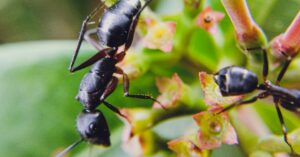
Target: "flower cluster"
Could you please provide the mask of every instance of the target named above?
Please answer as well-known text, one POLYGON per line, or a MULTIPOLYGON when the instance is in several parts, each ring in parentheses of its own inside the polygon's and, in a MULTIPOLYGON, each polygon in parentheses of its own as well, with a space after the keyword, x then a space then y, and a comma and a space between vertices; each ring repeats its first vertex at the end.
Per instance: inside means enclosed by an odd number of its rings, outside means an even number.
MULTIPOLYGON (((248 113, 238 110, 234 112, 223 112, 225 107, 244 99, 247 95, 231 96, 223 96, 211 73, 235 59, 235 62, 250 67, 262 64, 262 49, 282 60, 288 60, 295 59, 300 50, 300 11, 284 33, 275 37, 272 41, 268 42, 265 33, 253 19, 247 4, 246 0, 221 0, 219 4, 224 6, 225 10, 219 9, 213 5, 204 7, 204 3, 198 0, 184 0, 182 12, 169 15, 157 14, 149 9, 145 9, 140 17, 135 40, 132 47, 126 55, 123 61, 118 65, 133 79, 141 77, 148 72, 156 76, 156 86, 160 94, 151 107, 125 108, 121 110, 122 114, 127 117, 126 126, 123 131, 122 148, 133 156, 166 156, 176 153, 177 156, 184 157, 192 156, 207 157, 211 156, 212 152, 224 144, 230 145, 239 144, 248 155, 258 156, 262 154, 271 155, 290 152, 282 142, 282 137, 272 135, 273 130, 266 121, 277 118, 274 113, 270 113, 270 117, 266 116, 262 119, 257 117, 269 109, 250 110, 257 114, 247 119, 248 113), (183 115, 192 123, 185 130, 175 137, 163 136, 157 127, 183 115), (223 36, 226 41, 219 45, 214 36, 223 36), (205 58, 210 58, 215 67, 208 67, 205 58), (235 39, 240 49, 230 42, 230 38, 235 39), (201 50, 203 43, 208 45, 208 50, 201 50), (245 58, 235 51, 247 52, 245 58), (203 69, 213 70, 205 73, 203 69), (266 129, 258 130, 256 126, 266 129), (275 148, 267 147, 273 144, 275 148), (203 51, 211 53, 202 54, 203 51), (255 120, 256 127, 252 125, 255 120), (247 60, 247 65, 242 61, 247 60), (194 56, 200 57, 195 60, 194 56), (233 31, 226 32, 226 29, 233 31), (221 27, 226 24, 226 28, 221 27), (246 123, 239 122, 240 120, 246 123)), ((299 151, 299 131, 294 131, 290 136, 292 144, 296 146, 296 151, 299 151)), ((296 124, 300 123, 299 117, 288 120, 288 124, 297 128, 296 124)), ((170 129, 169 133, 178 131, 170 129)), ((267 101, 261 104, 268 104, 267 101)))
MULTIPOLYGON (((128 117, 129 121, 123 135, 123 147, 126 151, 134 156, 151 156, 161 153, 161 149, 156 146, 167 147, 181 157, 193 156, 206 157, 210 156, 212 150, 222 146, 222 144, 238 144, 238 135, 243 135, 244 131, 240 131, 250 126, 245 125, 241 125, 235 120, 232 124, 232 116, 222 110, 225 106, 239 101, 243 99, 245 95, 223 97, 217 84, 216 84, 212 75, 205 72, 199 72, 200 86, 195 87, 200 88, 202 92, 199 92, 196 100, 194 94, 194 87, 183 82, 176 72, 171 78, 157 78, 156 84, 160 93, 152 109, 138 108, 123 109, 123 113, 128 117), (161 122, 171 118, 189 114, 195 125, 190 128, 180 137, 169 139, 162 138, 159 134, 151 129, 161 122), (162 109, 158 102, 160 102, 166 110, 162 109), (240 127, 236 131, 234 127, 235 125, 240 127)), ((258 54, 261 54, 260 50, 268 48, 267 39, 261 28, 256 24, 251 15, 245 0, 238 1, 230 0, 221 0, 233 25, 238 45, 243 51, 248 52, 255 50, 259 50, 258 54)), ((175 31, 176 26, 180 30, 182 26, 178 21, 171 21, 164 22, 155 14, 148 9, 142 19, 140 33, 142 37, 141 42, 144 48, 160 50, 161 52, 176 53, 173 47, 174 38, 182 32, 175 31)), ((285 33, 273 39, 270 45, 270 49, 273 54, 294 57, 299 51, 300 44, 297 35, 299 36, 299 20, 300 14, 298 14, 294 21, 285 33)), ((215 35, 219 28, 219 23, 226 15, 220 11, 214 11, 209 5, 197 13, 192 20, 194 25, 193 29, 201 29, 207 32, 211 35, 215 35)), ((254 151, 247 150, 248 153, 254 155, 261 154, 270 154, 268 148, 264 148, 268 139, 255 144, 259 145, 259 149, 254 151)), ((185 1, 184 5, 192 5, 195 10, 199 9, 200 3, 193 1, 185 1)), ((130 61, 125 59, 126 63, 123 67, 132 62, 136 62, 137 58, 130 61)), ((252 138, 258 140, 260 136, 254 133, 252 138)), ((242 146, 247 145, 243 143, 248 140, 242 138, 242 146)), ((250 53, 255 59, 257 59, 257 54, 250 53)), ((275 151, 272 149, 273 152, 280 152, 279 148, 275 151)), ((254 62, 260 61, 260 58, 254 62)), ((271 143, 276 144, 273 140, 271 143)), ((131 67, 139 67, 135 65, 131 67)))

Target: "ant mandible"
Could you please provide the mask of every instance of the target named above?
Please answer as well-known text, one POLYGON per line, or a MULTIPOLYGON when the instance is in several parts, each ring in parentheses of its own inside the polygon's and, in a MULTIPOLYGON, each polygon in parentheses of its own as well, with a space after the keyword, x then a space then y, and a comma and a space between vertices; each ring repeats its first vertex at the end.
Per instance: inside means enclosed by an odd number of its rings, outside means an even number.
POLYGON ((281 87, 278 85, 284 75, 291 60, 288 60, 284 65, 277 77, 276 84, 272 84, 271 81, 267 80, 268 70, 268 62, 267 53, 265 49, 261 49, 263 50, 263 70, 262 74, 264 82, 261 84, 258 83, 258 79, 256 74, 251 71, 241 67, 235 66, 231 66, 223 68, 215 74, 214 79, 218 86, 223 96, 234 96, 251 93, 256 90, 261 90, 262 92, 250 99, 246 100, 239 101, 224 108, 220 113, 227 111, 234 107, 255 102, 259 99, 262 99, 272 95, 273 101, 282 127, 282 131, 284 136, 284 140, 290 148, 293 155, 295 155, 294 150, 292 146, 289 142, 287 136, 287 130, 280 107, 279 105, 288 110, 295 112, 300 112, 300 90, 288 89, 281 87))

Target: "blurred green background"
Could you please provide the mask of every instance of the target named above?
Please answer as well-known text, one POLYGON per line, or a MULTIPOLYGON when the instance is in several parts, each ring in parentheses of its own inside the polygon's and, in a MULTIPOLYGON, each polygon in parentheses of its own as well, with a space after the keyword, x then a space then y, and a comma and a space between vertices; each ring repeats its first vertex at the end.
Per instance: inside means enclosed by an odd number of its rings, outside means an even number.
MULTIPOLYGON (((31 157, 36 156, 51 156, 75 141, 79 138, 75 128, 75 121, 77 114, 81 111, 82 107, 74 98, 77 92, 79 83, 82 77, 88 69, 82 71, 75 74, 70 74, 67 70, 68 64, 76 45, 76 41, 82 21, 85 17, 99 2, 99 0, 87 1, 79 0, 0 0, 0 106, 0 156, 16 157, 21 156, 31 157)), ((264 30, 270 39, 286 29, 286 28, 299 10, 300 4, 299 0, 248 0, 250 8, 254 17, 258 23, 264 30)), ((150 92, 157 96, 157 91, 155 84, 155 78, 151 72, 133 81, 131 90, 133 94, 140 91, 150 92)), ((124 98, 120 87, 108 100, 111 103, 121 107, 144 106, 150 106, 151 102, 124 98)), ((105 108, 101 107, 104 112, 109 124, 111 130, 117 130, 119 135, 118 127, 122 125, 121 121, 110 111, 105 108)), ((156 5, 154 7, 160 11, 172 8, 172 4, 175 0, 169 0, 166 6, 166 0, 155 0, 156 5)), ((91 55, 94 51, 90 46, 84 45, 82 50, 83 58, 91 55)), ((218 0, 211 0, 210 3, 216 6, 216 9, 224 11, 218 0)), ((75 149, 71 152, 76 153, 88 146, 82 143, 78 148, 75 149)), ((116 142, 113 147, 117 147, 118 153, 123 153, 118 147, 116 142)), ((229 24, 227 16, 223 25, 229 24)), ((116 135, 114 141, 120 141, 119 136, 116 135)), ((222 148, 228 150, 236 148, 226 147, 222 148)), ((176 4, 181 2, 180 0, 176 0, 176 4)), ((230 40, 234 40, 231 35, 230 40)))

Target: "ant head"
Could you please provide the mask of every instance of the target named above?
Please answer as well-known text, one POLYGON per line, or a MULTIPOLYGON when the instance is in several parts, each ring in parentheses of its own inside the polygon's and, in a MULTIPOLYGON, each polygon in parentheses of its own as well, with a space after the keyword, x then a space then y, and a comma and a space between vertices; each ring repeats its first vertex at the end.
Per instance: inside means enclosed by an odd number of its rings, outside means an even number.
POLYGON ((92 144, 95 144, 105 146, 110 146, 110 134, 108 126, 104 116, 103 115, 101 111, 97 110, 90 111, 88 110, 83 110, 79 115, 77 119, 77 130, 78 130, 80 134, 82 139, 92 144))
POLYGON ((246 69, 239 67, 234 66, 230 66, 222 69, 217 73, 215 74, 214 79, 216 83, 217 83, 223 96, 229 96, 245 94, 253 91, 257 88, 258 84, 258 80, 256 74, 246 69))

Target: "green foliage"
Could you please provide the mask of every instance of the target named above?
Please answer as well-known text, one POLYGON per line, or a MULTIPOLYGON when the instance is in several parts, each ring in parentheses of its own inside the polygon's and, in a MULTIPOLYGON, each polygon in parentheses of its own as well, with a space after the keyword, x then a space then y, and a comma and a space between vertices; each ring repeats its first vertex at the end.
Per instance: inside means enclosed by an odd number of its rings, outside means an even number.
MULTIPOLYGON (((78 113, 82 110, 82 106, 74 98, 77 93, 80 81, 88 69, 70 75, 67 68, 77 42, 59 41, 45 41, 37 42, 10 44, 0 46, 0 79, 1 83, 0 94, 1 105, 0 116, 1 127, 0 132, 2 136, 0 143, 0 152, 6 156, 51 156, 77 140, 79 136, 76 131, 75 120, 78 113)), ((159 93, 154 81, 158 77, 170 77, 177 72, 184 82, 190 87, 189 91, 193 91, 191 97, 199 96, 190 104, 184 104, 187 108, 174 111, 167 111, 167 115, 157 115, 160 121, 153 125, 153 136, 157 134, 164 142, 174 139, 186 133, 187 128, 195 126, 190 114, 204 110, 201 91, 198 78, 198 71, 216 72, 220 67, 232 64, 246 66, 248 61, 244 54, 237 47, 233 28, 228 16, 221 21, 218 28, 220 32, 219 36, 212 35, 200 28, 194 26, 196 15, 202 10, 181 12, 182 1, 169 0, 162 2, 156 0, 154 5, 162 20, 177 22, 177 28, 174 40, 174 50, 168 54, 164 53, 159 50, 152 50, 145 48, 136 50, 136 54, 142 56, 138 66, 146 66, 140 76, 131 81, 131 93, 151 93, 156 97, 159 93), (179 8, 179 11, 165 10, 166 5, 170 8, 179 8), (184 116, 183 120, 177 116, 184 116), (194 107, 198 102, 199 106, 194 107)), ((82 17, 87 14, 87 10, 80 10, 88 5, 86 1, 60 1, 60 8, 53 2, 44 1, 48 10, 41 10, 40 3, 32 1, 33 6, 26 2, 24 6, 15 0, 10 2, 6 1, 0 2, 0 13, 8 15, 12 18, 0 18, 1 41, 15 41, 33 39, 52 38, 72 36, 76 38, 82 17), (66 21, 59 21, 62 19, 69 19, 66 21), (15 6, 12 10, 9 6, 15 6), (50 10, 54 7, 56 11, 50 10)), ((255 0, 248 1, 252 15, 270 40, 285 30, 299 9, 300 2, 296 0, 255 0)), ((225 156, 264 156, 269 157, 270 153, 277 150, 276 146, 280 147, 285 144, 282 140, 282 136, 271 136, 264 139, 247 128, 248 126, 238 116, 237 111, 233 111, 230 115, 232 122, 238 133, 240 145, 232 146, 223 146, 212 151, 212 157, 225 156), (270 144, 274 144, 274 148, 265 147, 270 144)), ((116 156, 126 156, 121 147, 122 141, 123 124, 116 115, 106 108, 101 106, 111 130, 112 146, 107 148, 92 147, 92 155, 111 157, 116 156)), ((270 101, 260 101, 255 104, 254 113, 258 113, 259 124, 263 124, 271 134, 281 135, 281 130, 276 112, 270 101)), ((108 98, 108 102, 120 108, 143 108, 150 112, 151 102, 123 97, 122 88, 120 84, 116 91, 108 98)), ((299 87, 299 58, 296 58, 285 78, 283 86, 287 85, 293 88, 299 87)), ((299 128, 299 117, 288 111, 283 111, 289 131, 299 128)), ((89 152, 89 144, 82 144, 70 152, 76 156, 86 156, 89 152)), ((90 47, 83 45, 79 62, 96 52, 90 47)), ((170 156, 175 154, 163 145, 163 149, 156 148, 153 150, 161 150, 150 156, 170 156)), ((212 0, 207 2, 213 9, 224 12, 224 9, 219 1, 212 0)), ((251 115, 245 114, 246 119, 253 119, 251 115)), ((300 143, 297 138, 295 144, 300 143)), ((271 73, 270 79, 275 75, 271 73)), ((282 147, 284 151, 290 151, 282 147)))

